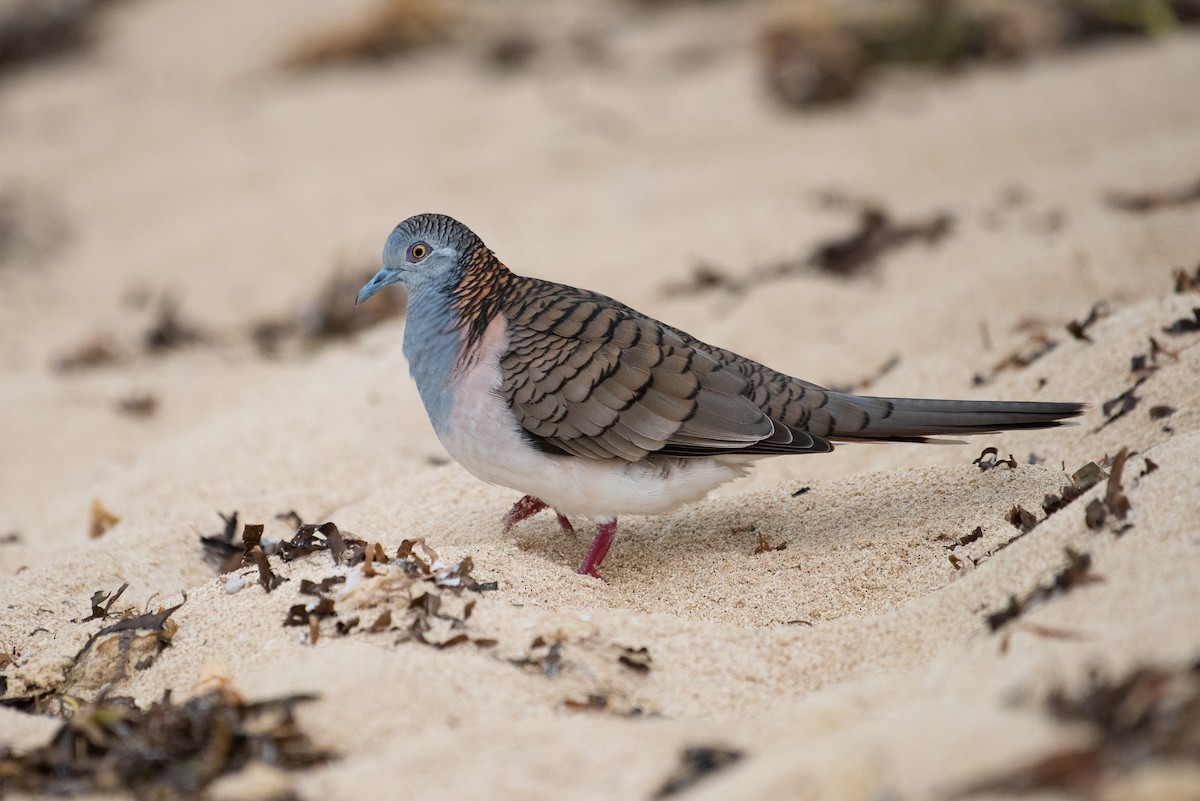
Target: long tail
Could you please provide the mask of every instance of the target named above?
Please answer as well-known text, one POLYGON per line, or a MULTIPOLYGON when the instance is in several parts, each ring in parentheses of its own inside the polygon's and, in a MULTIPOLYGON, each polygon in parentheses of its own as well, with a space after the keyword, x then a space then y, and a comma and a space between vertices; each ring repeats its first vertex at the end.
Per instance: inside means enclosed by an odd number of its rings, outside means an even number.
POLYGON ((836 405, 846 404, 862 411, 865 415, 835 414, 835 426, 826 438, 845 441, 896 441, 927 442, 928 437, 942 435, 975 435, 1009 430, 1046 428, 1069 424, 1063 421, 1083 414, 1087 407, 1080 403, 1026 402, 883 398, 830 392, 830 399, 836 405))

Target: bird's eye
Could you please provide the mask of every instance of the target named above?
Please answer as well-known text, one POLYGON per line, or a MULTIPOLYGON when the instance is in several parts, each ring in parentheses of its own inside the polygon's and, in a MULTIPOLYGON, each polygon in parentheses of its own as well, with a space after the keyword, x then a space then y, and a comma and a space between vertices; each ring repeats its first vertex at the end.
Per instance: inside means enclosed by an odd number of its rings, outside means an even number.
POLYGON ((408 261, 412 262, 416 262, 425 258, 429 252, 429 248, 427 244, 423 242, 418 242, 411 245, 408 250, 407 257, 408 261))

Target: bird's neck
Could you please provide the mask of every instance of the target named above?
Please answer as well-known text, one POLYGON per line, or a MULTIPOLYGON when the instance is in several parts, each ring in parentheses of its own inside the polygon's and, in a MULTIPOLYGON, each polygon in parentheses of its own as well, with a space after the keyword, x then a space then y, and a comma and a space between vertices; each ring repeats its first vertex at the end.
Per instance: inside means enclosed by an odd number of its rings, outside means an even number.
POLYGON ((456 283, 451 287, 449 308, 459 329, 464 335, 462 351, 465 358, 478 345, 489 325, 502 308, 507 291, 515 276, 502 264, 488 248, 480 246, 470 255, 456 283))
POLYGON ((419 282, 410 287, 403 347, 412 376, 435 428, 448 419, 452 407, 453 385, 464 369, 472 364, 489 325, 499 313, 509 285, 515 277, 485 248, 479 248, 465 263, 464 268, 448 276, 445 283, 419 282))

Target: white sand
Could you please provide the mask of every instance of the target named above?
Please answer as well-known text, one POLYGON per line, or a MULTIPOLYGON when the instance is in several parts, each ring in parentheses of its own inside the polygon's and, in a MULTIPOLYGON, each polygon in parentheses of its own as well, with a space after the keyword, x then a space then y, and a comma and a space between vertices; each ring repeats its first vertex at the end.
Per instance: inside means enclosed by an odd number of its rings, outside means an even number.
MULTIPOLYGON (((1160 330, 1200 303, 1200 295, 1171 295, 1171 271, 1200 259, 1200 205, 1129 215, 1102 203, 1108 190, 1166 188, 1200 177, 1200 38, 1115 46, 1017 69, 979 70, 951 80, 885 82, 866 103, 841 111, 788 117, 763 102, 751 51, 735 42, 710 67, 673 75, 653 46, 685 30, 720 39, 690 12, 613 34, 632 66, 596 71, 559 54, 512 79, 491 75, 457 49, 382 68, 293 76, 275 70, 282 53, 331 14, 317 2, 278 5, 187 0, 114 6, 95 54, 27 72, 0 85, 0 179, 58 200, 73 227, 64 249, 40 269, 0 271, 0 532, 19 531, 22 541, 0 547, 0 649, 20 655, 3 673, 11 696, 46 688, 87 698, 112 675, 115 654, 98 651, 74 671, 69 661, 100 623, 81 624, 93 591, 131 584, 121 603, 179 603, 177 635, 155 664, 111 688, 147 704, 169 688, 182 699, 217 675, 251 699, 307 690, 322 696, 300 713, 306 729, 344 759, 292 781, 302 797, 649 798, 692 744, 741 748, 747 758, 696 787, 690 798, 928 799, 1079 741, 1079 732, 1054 724, 1039 702, 1051 689, 1082 687, 1091 668, 1118 677, 1143 664, 1179 667, 1200 656, 1200 334, 1169 337, 1160 330), (1075 428, 984 437, 960 446, 845 446, 829 457, 776 460, 709 500, 661 518, 629 518, 606 563, 607 585, 573 573, 589 537, 565 538, 546 514, 503 536, 497 523, 515 493, 481 484, 441 457, 399 351, 402 319, 312 355, 266 362, 247 344, 250 325, 305 303, 338 263, 370 265, 392 224, 420 210, 449 212, 474 228, 513 270, 599 289, 703 337, 819 383, 854 382, 897 354, 901 363, 870 389, 877 394, 1086 401, 1096 408, 1075 428), (423 535, 449 562, 472 555, 477 577, 500 585, 480 598, 467 630, 498 645, 438 650, 383 634, 324 635, 315 646, 281 622, 303 579, 331 574, 326 553, 277 568, 292 580, 268 596, 255 584, 231 596, 201 556, 198 540, 233 509, 278 540, 291 532, 273 516, 290 508, 394 549, 403 538, 423 535), (877 199, 902 220, 947 208, 959 221, 943 244, 900 249, 864 280, 797 277, 730 296, 665 297, 699 257, 740 274, 852 228, 849 214, 820 210, 813 197, 827 188, 877 199), (1085 527, 1084 507, 1102 485, 978 567, 954 570, 945 546, 981 525, 984 537, 954 553, 978 558, 1018 533, 1005 518, 1015 503, 1035 512, 1073 469, 1125 447, 1137 452, 1125 470, 1133 528, 1121 536, 1085 527), (217 332, 218 345, 151 358, 135 351, 152 314, 122 300, 137 290, 174 292, 186 316, 217 332), (1065 564, 1064 545, 1089 554, 1101 582, 1071 589, 992 635, 984 616, 1050 579, 1065 564), (1102 431, 1099 405, 1131 386, 1130 357, 1148 351, 1151 334, 1176 353, 1138 390, 1139 406, 1102 431), (60 375, 53 360, 99 333, 135 354, 119 366, 60 375), (980 388, 970 382, 1027 340, 1025 323, 1061 342, 1043 359, 980 388), (566 642, 557 678, 509 664, 538 636, 566 642), (116 414, 115 400, 141 390, 158 396, 158 414, 141 421, 116 414), (1113 311, 1080 343, 1062 327, 1103 298, 1113 311), (87 508, 96 497, 122 520, 100 540, 87 541, 87 508), (990 444, 1022 465, 982 472, 970 461, 990 444), (594 693, 641 718, 563 708, 594 693), (619 648, 648 648, 653 666, 643 675, 617 662, 619 648), (1025 203, 1003 209, 1006 187, 1024 189, 1025 203), (1038 227, 1055 210, 1066 220, 1054 233, 1038 227), (1177 407, 1170 419, 1151 421, 1149 407, 1177 407), (758 536, 787 549, 754 555, 758 536), (1069 631, 1071 639, 1041 636, 1031 626, 1069 631), (1148 456, 1159 470, 1138 479, 1148 456)), ((1112 798, 1194 798, 1196 769, 1155 767, 1114 786, 1112 798)), ((27 747, 47 736, 46 722, 0 708, 0 741, 27 747)))

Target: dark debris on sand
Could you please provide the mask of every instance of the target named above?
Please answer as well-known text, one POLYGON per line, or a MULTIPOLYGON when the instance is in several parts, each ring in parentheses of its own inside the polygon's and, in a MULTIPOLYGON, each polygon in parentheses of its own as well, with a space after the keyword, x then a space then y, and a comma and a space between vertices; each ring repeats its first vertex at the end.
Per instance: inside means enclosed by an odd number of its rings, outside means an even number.
POLYGON ((144 710, 128 698, 103 698, 83 704, 61 725, 48 743, 21 755, 0 745, 0 790, 59 796, 104 793, 130 793, 137 799, 197 799, 216 778, 239 771, 251 763, 261 763, 290 771, 321 765, 334 758, 334 754, 315 745, 299 727, 294 716, 295 705, 312 700, 312 696, 296 695, 250 703, 228 690, 215 690, 177 704, 168 693, 144 710))
POLYGON ((1093 672, 1089 686, 1078 694, 1068 694, 1060 690, 1051 693, 1044 706, 1053 720, 1081 728, 1086 735, 1082 744, 1059 748, 1009 771, 960 788, 949 797, 1061 793, 1080 798, 1118 797, 1111 794, 1115 782, 1124 776, 1150 765, 1164 766, 1200 763, 1200 661, 1187 668, 1139 667, 1121 679, 1106 679, 1093 672))

